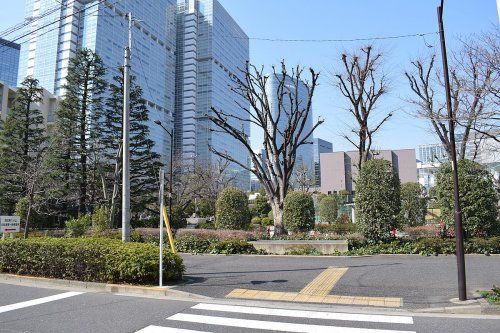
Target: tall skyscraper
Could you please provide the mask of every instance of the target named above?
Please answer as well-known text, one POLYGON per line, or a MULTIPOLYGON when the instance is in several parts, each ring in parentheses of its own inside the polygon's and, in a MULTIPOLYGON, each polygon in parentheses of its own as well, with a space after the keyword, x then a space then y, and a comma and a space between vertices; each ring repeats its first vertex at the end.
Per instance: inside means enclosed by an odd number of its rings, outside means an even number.
MULTIPOLYGON (((314 156, 313 137, 312 134, 309 138, 310 144, 301 145, 297 150, 295 168, 302 166, 308 169, 313 176, 314 174, 314 156)), ((278 96, 278 91, 280 83, 283 79, 277 75, 270 74, 267 82, 266 83, 266 91, 267 95, 270 100, 269 102, 274 119, 276 119, 280 111, 278 96)), ((298 102, 299 107, 306 107, 308 100, 308 86, 300 80, 297 92, 292 78, 288 76, 284 80, 285 88, 284 86, 285 91, 291 94, 298 102)), ((289 98, 283 98, 280 118, 278 124, 278 128, 284 130, 287 125, 287 117, 286 113, 290 114, 293 110, 294 106, 291 103, 289 98)), ((306 124, 302 132, 302 138, 311 131, 313 124, 311 111, 306 120, 306 124)), ((282 143, 283 138, 278 137, 278 146, 282 143)))
MULTIPOLYGON (((249 104, 241 97, 231 92, 229 86, 234 84, 231 76, 243 78, 239 68, 243 68, 249 59, 249 40, 245 33, 217 0, 179 0, 177 20, 177 64, 175 114, 175 137, 176 155, 189 165, 197 163, 204 165, 216 162, 219 158, 209 150, 210 146, 219 151, 227 153, 244 165, 249 165, 249 155, 244 146, 229 135, 211 131, 215 127, 207 117, 212 112, 210 107, 230 112, 243 119, 248 117, 239 105, 249 104)), ((229 172, 235 176, 237 186, 246 189, 250 188, 250 173, 237 165, 231 164, 229 172)), ((249 123, 242 121, 238 124, 236 120, 232 119, 236 125, 250 135, 249 123)))
POLYGON ((15 87, 17 82, 18 69, 19 63, 20 45, 1 38, 0 39, 0 81, 10 86, 15 87))
POLYGON ((314 162, 315 180, 316 186, 319 187, 321 186, 321 177, 320 158, 320 154, 325 153, 329 153, 333 152, 333 147, 331 142, 318 138, 314 138, 314 142, 313 146, 314 152, 314 162))
POLYGON ((78 49, 87 48, 99 54, 108 70, 106 81, 112 82, 114 76, 119 75, 118 67, 123 65, 124 49, 128 41, 128 21, 126 15, 130 11, 134 19, 132 34, 132 73, 136 78, 136 83, 141 87, 149 109, 151 137, 155 142, 155 150, 159 152, 165 161, 169 158, 170 138, 164 131, 152 122, 159 119, 166 126, 171 128, 174 108, 175 60, 175 22, 176 0, 117 0, 113 1, 93 0, 26 0, 26 17, 34 19, 28 28, 32 33, 26 43, 22 44, 18 83, 28 76, 32 76, 38 79, 42 87, 59 96, 63 96, 70 59, 74 56, 78 49))

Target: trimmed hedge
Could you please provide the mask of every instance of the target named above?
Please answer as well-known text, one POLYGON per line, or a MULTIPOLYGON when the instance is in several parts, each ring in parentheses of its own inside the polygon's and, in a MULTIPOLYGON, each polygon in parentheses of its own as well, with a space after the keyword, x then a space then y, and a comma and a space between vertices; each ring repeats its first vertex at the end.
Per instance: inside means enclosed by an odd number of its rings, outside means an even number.
MULTIPOLYGON (((361 243, 349 243, 349 255, 391 254, 413 254, 428 255, 451 254, 455 254, 455 238, 423 238, 418 240, 398 239, 388 243, 373 245, 368 245, 361 243)), ((465 253, 470 254, 500 254, 500 237, 493 237, 489 238, 474 238, 466 240, 464 246, 465 253)))
MULTIPOLYGON (((33 238, 29 239, 17 239, 0 242, 0 272, 54 278, 94 282, 111 283, 122 283, 154 285, 158 283, 159 247, 152 244, 136 243, 123 243, 117 240, 102 238, 33 238)), ((165 282, 173 281, 181 279, 184 269, 181 257, 165 251, 164 256, 164 275, 165 282)))
POLYGON ((239 189, 235 188, 225 188, 218 196, 216 204, 215 229, 247 230, 251 222, 251 214, 248 205, 248 199, 246 193, 239 189))
POLYGON ((314 218, 315 216, 314 202, 311 196, 303 192, 296 191, 298 192, 292 192, 287 195, 284 201, 283 218, 283 223, 286 230, 293 232, 301 232, 308 231, 314 228, 315 222, 314 218))

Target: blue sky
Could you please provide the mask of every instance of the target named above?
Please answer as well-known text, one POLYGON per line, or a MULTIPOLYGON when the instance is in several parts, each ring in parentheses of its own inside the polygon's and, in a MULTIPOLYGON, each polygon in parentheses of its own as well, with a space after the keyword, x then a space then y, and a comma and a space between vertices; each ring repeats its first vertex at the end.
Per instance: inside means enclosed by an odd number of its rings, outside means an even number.
MULTIPOLYGON (((219 0, 250 37, 284 39, 349 39, 433 32, 437 30, 436 8, 440 0, 421 0, 417 1, 403 0, 219 0)), ((321 72, 320 84, 314 100, 314 115, 324 117, 325 123, 316 131, 315 136, 334 142, 334 150, 353 149, 340 136, 350 125, 350 119, 344 109, 347 105, 332 84, 333 74, 339 66, 340 54, 344 51, 354 50, 369 42, 304 43, 292 42, 271 42, 251 40, 250 44, 252 64, 269 66, 278 63, 283 57, 290 66, 299 64, 321 72)), ((425 121, 414 119, 406 114, 412 109, 404 100, 409 93, 403 74, 412 59, 433 52, 439 53, 439 40, 437 34, 425 37, 407 38, 373 42, 385 56, 385 69, 391 80, 391 90, 379 106, 380 112, 387 110, 398 110, 395 115, 375 139, 375 146, 382 149, 415 148, 420 144, 436 142, 425 121)), ((447 34, 449 52, 457 47, 456 37, 489 30, 500 23, 495 0, 447 0, 445 6, 445 27, 447 34)), ((24 0, 0 0, 0 32, 23 20, 24 0)), ((257 131, 253 131, 253 144, 257 149, 261 141, 257 131)))

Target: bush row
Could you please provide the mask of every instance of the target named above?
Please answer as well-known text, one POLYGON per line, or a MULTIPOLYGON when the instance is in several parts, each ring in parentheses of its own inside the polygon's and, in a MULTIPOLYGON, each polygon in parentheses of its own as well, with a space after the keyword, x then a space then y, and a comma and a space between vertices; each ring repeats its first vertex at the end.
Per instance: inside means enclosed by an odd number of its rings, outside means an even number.
POLYGON ((201 254, 199 253, 224 254, 254 254, 258 252, 253 245, 242 239, 236 238, 231 238, 223 240, 220 240, 213 238, 199 236, 186 234, 182 236, 177 237, 175 241, 178 252, 201 254))
MULTIPOLYGON (((450 254, 455 254, 455 239, 451 238, 423 238, 418 240, 400 239, 387 243, 372 245, 367 245, 364 243, 353 241, 349 241, 349 255, 393 254, 416 254, 427 255, 450 254)), ((470 254, 500 254, 500 236, 487 238, 474 238, 466 240, 464 244, 465 253, 470 254)))
MULTIPOLYGON (((17 239, 0 242, 0 272, 54 278, 107 283, 158 284, 159 248, 153 244, 135 243, 123 243, 118 240, 102 238, 33 238, 29 239, 17 239)), ((165 282, 178 280, 182 278, 184 268, 181 257, 165 251, 164 256, 164 275, 165 282)))

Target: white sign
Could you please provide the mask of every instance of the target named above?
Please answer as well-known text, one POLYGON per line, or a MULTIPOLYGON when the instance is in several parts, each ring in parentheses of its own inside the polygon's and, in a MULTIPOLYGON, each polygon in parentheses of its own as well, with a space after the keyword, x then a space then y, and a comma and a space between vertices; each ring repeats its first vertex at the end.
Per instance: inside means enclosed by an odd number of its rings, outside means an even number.
POLYGON ((21 232, 20 231, 20 217, 18 216, 0 216, 0 232, 7 233, 21 232))

